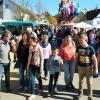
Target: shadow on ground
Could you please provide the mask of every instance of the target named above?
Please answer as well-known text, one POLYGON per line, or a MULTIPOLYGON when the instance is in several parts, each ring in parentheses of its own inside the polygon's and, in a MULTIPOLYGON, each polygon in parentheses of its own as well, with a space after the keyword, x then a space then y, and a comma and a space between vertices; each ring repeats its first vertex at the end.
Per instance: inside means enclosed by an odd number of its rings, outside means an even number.
MULTIPOLYGON (((78 89, 72 90, 66 91, 68 90, 66 90, 64 85, 58 85, 58 93, 56 94, 51 95, 53 96, 48 96, 48 85, 43 85, 43 96, 42 94, 43 98, 49 98, 47 97, 56 99, 61 100, 75 100, 75 97, 78 93, 78 89), (67 96, 72 98, 74 99, 67 98, 67 96)), ((26 99, 27 100, 28 100, 28 98, 31 93, 30 91, 32 90, 26 91, 28 92, 24 91, 19 91, 19 80, 11 80, 11 90, 12 90, 11 94, 19 95, 25 97, 26 99)), ((93 93, 94 93, 93 96, 99 98, 100 98, 100 90, 94 90, 93 93)), ((5 83, 3 79, 2 84, 2 92, 5 92, 5 83)), ((36 95, 38 95, 38 90, 37 87, 38 89, 38 84, 36 84, 36 95)), ((87 95, 87 91, 88 90, 84 89, 84 95, 87 95)))

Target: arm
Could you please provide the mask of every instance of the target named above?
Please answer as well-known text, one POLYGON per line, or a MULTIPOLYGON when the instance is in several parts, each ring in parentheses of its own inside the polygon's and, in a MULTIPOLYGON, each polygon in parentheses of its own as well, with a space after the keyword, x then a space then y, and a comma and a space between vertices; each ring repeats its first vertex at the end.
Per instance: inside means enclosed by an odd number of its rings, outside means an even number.
POLYGON ((43 68, 44 60, 42 47, 40 47, 40 72, 42 72, 43 68))
POLYGON ((92 55, 94 67, 94 73, 97 74, 98 74, 98 64, 97 59, 95 55, 96 54, 92 55))
POLYGON ((99 55, 98 53, 97 58, 98 64, 100 61, 100 53, 99 55))
POLYGON ((73 63, 73 69, 74 73, 76 71, 78 71, 74 69, 78 69, 77 63, 78 59, 78 53, 75 54, 75 59, 73 63))
POLYGON ((51 56, 52 55, 51 44, 48 46, 50 46, 49 51, 49 56, 51 56))
POLYGON ((17 45, 15 41, 13 39, 11 42, 11 52, 15 53, 17 50, 17 45))
POLYGON ((29 46, 29 50, 28 61, 28 62, 26 67, 28 72, 30 64, 30 63, 32 55, 31 48, 29 46))

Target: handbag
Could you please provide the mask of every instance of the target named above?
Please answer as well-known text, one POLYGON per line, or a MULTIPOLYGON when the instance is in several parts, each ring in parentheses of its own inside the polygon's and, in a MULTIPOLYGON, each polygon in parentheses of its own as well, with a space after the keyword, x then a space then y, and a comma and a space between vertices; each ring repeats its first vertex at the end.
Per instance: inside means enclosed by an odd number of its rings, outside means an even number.
POLYGON ((20 65, 19 60, 17 60, 14 66, 14 69, 19 68, 20 65))

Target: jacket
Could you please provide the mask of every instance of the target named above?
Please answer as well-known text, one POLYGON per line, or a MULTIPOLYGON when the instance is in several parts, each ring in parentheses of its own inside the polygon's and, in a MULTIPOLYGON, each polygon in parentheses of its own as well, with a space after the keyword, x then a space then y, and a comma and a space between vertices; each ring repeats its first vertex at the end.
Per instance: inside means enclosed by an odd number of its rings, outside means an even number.
MULTIPOLYGON (((36 48, 34 55, 34 61, 35 59, 34 64, 35 66, 40 67, 40 70, 42 70, 44 61, 43 55, 43 51, 41 46, 37 43, 36 48)), ((29 71, 29 67, 31 63, 32 55, 32 47, 30 45, 29 51, 29 55, 28 59, 27 68, 29 71)))

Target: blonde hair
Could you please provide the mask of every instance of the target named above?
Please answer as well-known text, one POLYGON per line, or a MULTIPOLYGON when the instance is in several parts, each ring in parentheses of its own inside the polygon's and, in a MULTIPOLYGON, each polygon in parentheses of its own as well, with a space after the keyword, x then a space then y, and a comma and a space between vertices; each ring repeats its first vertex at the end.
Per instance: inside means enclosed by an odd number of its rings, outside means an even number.
POLYGON ((82 34, 79 36, 79 40, 81 38, 85 40, 87 43, 88 41, 88 36, 86 34, 82 34))
POLYGON ((64 42, 69 38, 73 39, 72 38, 69 34, 68 37, 67 35, 64 39, 64 42))

